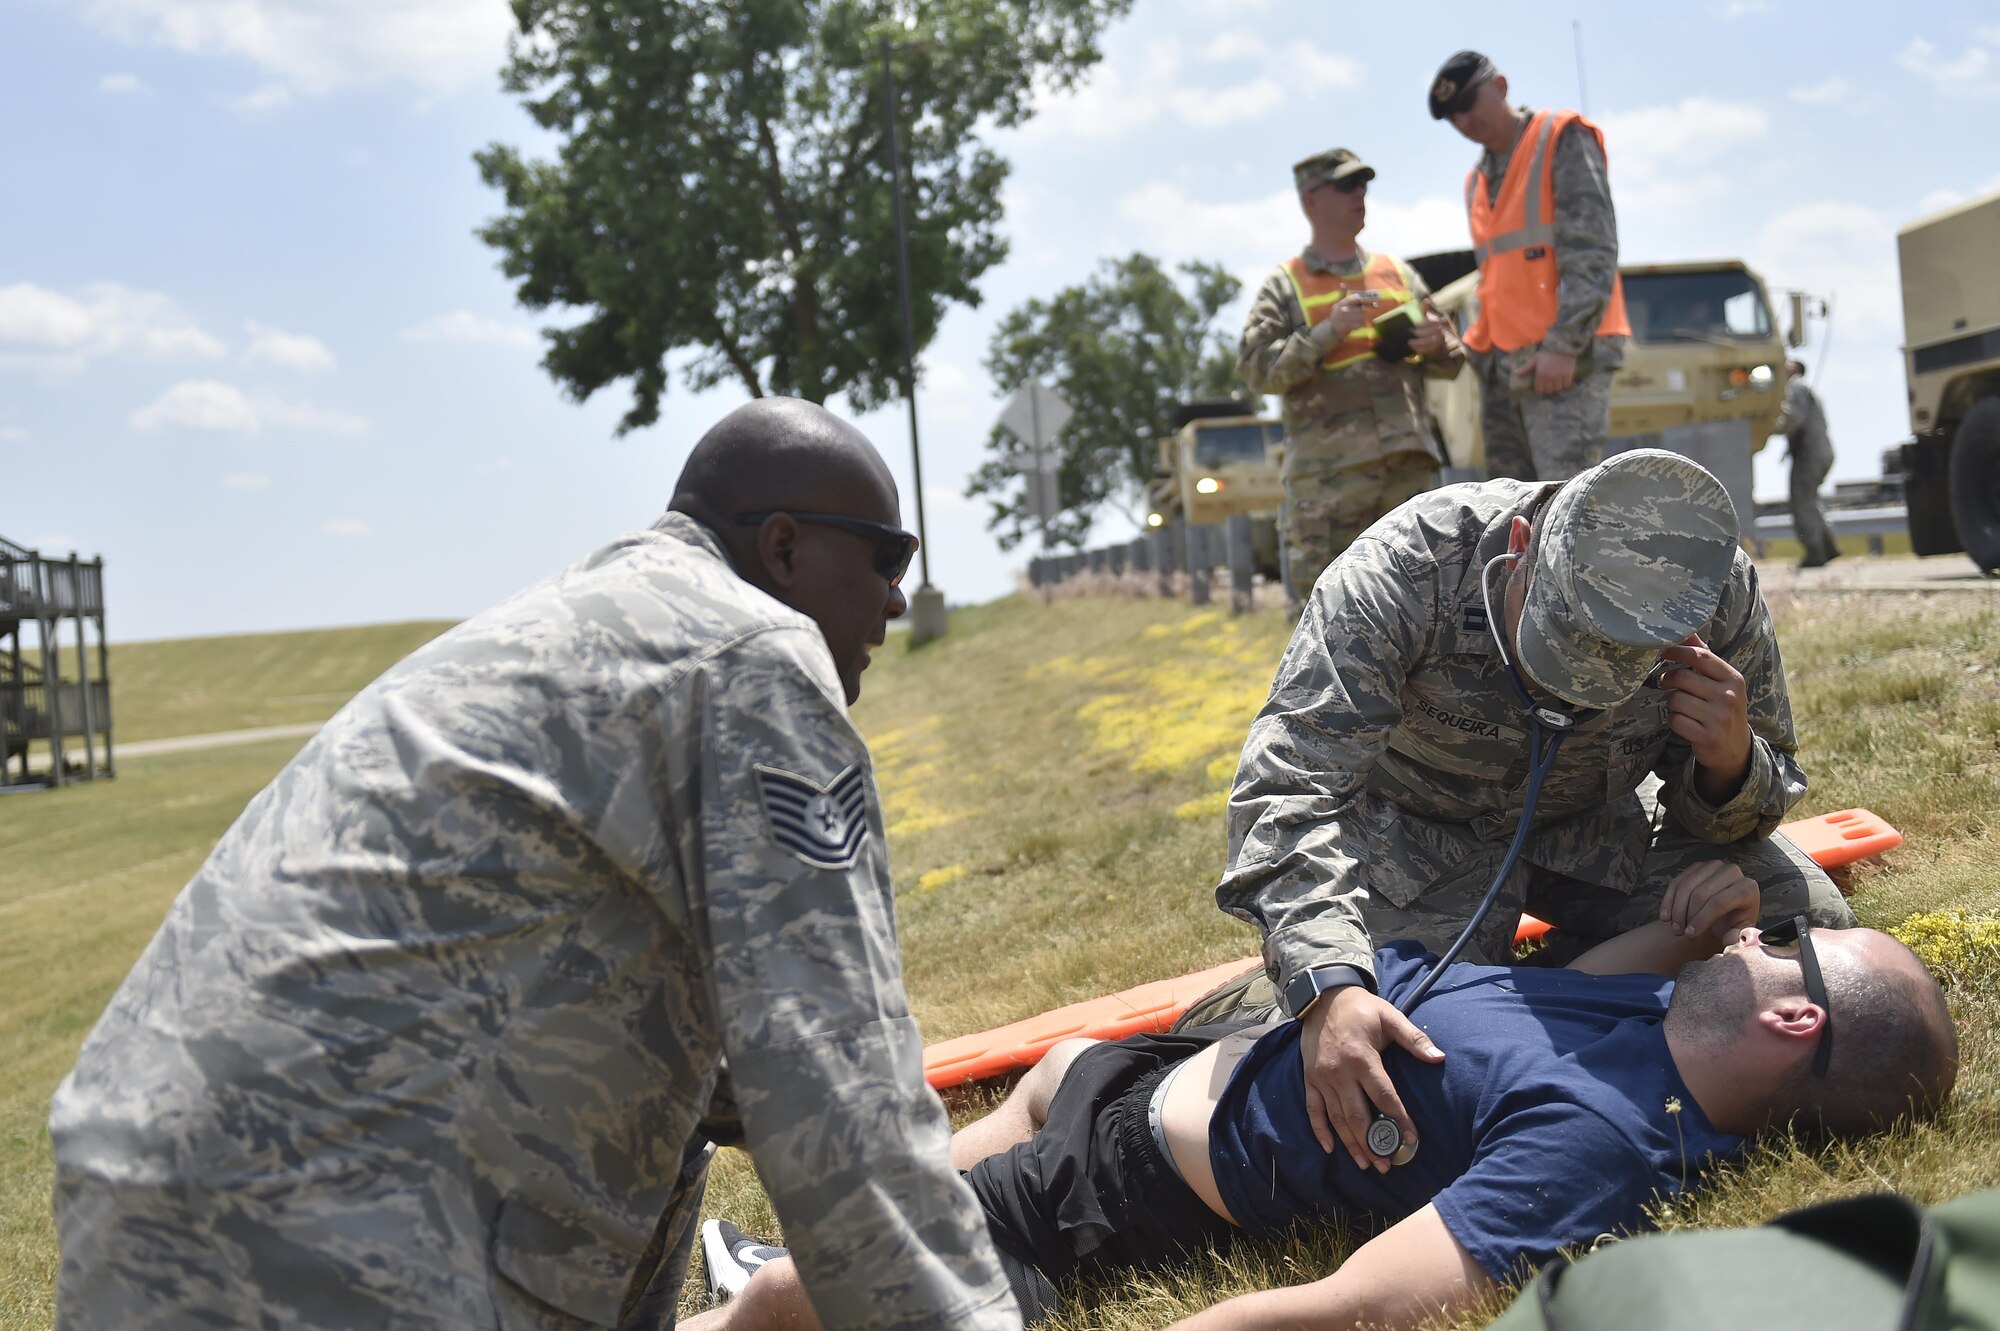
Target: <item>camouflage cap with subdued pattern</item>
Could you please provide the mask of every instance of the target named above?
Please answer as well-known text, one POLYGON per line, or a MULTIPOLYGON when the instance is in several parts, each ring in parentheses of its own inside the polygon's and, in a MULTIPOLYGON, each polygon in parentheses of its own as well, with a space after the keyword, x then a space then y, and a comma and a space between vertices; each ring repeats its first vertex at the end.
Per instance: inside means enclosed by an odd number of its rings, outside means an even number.
POLYGON ((1531 572, 1517 639, 1521 667, 1536 684, 1574 706, 1599 709, 1614 706, 1638 691, 1658 661, 1660 649, 1683 641, 1713 617, 1733 565, 1739 529, 1733 505, 1721 483, 1691 458, 1661 449, 1641 449, 1615 455, 1562 485, 1535 524, 1531 572))
POLYGON ((1305 158, 1294 164, 1293 170, 1296 188, 1302 192, 1319 183, 1331 183, 1359 175, 1364 180, 1373 179, 1376 173, 1352 151, 1344 148, 1335 148, 1305 158))

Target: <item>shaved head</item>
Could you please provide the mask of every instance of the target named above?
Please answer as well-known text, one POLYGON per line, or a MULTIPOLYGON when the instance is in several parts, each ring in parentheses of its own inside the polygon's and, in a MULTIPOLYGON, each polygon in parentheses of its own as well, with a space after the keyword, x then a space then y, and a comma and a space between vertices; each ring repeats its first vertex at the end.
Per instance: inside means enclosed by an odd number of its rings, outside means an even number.
POLYGON ((824 520, 831 517, 901 534, 897 488, 886 464, 862 431, 816 404, 792 398, 762 398, 730 412, 699 440, 683 468, 669 507, 698 521, 717 535, 743 579, 815 621, 821 629, 850 704, 860 695, 859 674, 869 663, 869 648, 883 643, 887 623, 908 608, 902 594, 879 570, 880 540, 824 520))
POLYGON ((841 512, 861 518, 874 514, 830 506, 835 496, 861 501, 871 497, 895 507, 896 486, 880 455, 864 434, 822 407, 799 399, 763 398, 736 409, 711 428, 695 446, 677 482, 670 508, 710 523, 710 515, 724 520, 740 513, 792 509, 841 512))

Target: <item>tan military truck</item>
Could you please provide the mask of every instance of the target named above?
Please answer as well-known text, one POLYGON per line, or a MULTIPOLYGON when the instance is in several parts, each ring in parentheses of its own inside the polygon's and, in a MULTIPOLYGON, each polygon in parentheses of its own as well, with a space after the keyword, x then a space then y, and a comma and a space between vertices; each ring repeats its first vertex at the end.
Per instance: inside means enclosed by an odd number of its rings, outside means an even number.
MULTIPOLYGON (((1620 266, 1632 335, 1611 389, 1610 452, 1641 444, 1673 447, 1697 457, 1724 481, 1746 522, 1750 513, 1751 456, 1767 443, 1782 407, 1786 352, 1763 280, 1739 260, 1620 266)), ((1484 472, 1478 377, 1468 371, 1451 380, 1430 380, 1427 393, 1435 425, 1453 466, 1484 472)), ((1476 313, 1478 275, 1470 251, 1459 251, 1411 260, 1435 291, 1434 303, 1463 329, 1476 313)))
POLYGON ((1911 546, 1919 556, 1964 550, 1984 572, 2000 571, 2000 190, 1914 222, 1897 233, 1905 327, 1905 365, 1913 440, 1901 449, 1911 546))
POLYGON ((1283 430, 1279 421, 1258 415, 1253 404, 1237 399, 1216 399, 1181 404, 1170 419, 1171 434, 1157 441, 1158 461, 1154 480, 1147 490, 1149 528, 1160 528, 1179 518, 1194 524, 1219 524, 1236 515, 1251 516, 1253 553, 1259 570, 1275 578, 1278 564, 1275 518, 1282 500, 1281 469, 1283 430))

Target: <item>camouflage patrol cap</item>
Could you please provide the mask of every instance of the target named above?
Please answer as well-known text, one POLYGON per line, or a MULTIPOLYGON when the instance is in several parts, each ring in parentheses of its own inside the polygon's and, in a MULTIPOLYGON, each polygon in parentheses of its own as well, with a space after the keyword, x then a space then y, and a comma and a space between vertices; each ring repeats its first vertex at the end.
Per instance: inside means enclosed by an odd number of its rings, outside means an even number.
POLYGON ((1736 556, 1739 523, 1722 483, 1690 458, 1661 449, 1641 449, 1619 454, 1569 480, 1555 494, 1535 524, 1533 563, 1517 639, 1520 666, 1536 684, 1574 706, 1599 709, 1614 706, 1638 691, 1658 661, 1660 648, 1681 642, 1713 617, 1736 556))
POLYGON ((1319 183, 1330 183, 1357 176, 1364 180, 1373 179, 1376 173, 1352 151, 1344 148, 1334 148, 1301 160, 1294 165, 1293 170, 1296 187, 1301 193, 1319 183))

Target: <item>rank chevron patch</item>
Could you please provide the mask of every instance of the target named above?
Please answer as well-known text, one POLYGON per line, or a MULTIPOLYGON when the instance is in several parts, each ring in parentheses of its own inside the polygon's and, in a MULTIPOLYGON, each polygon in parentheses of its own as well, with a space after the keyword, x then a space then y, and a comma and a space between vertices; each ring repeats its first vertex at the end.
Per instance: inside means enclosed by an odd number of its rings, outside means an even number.
POLYGON ((805 777, 760 764, 755 767, 762 802, 773 841, 813 868, 829 870, 845 869, 853 864, 868 833, 866 787, 860 766, 849 766, 823 788, 805 777))

